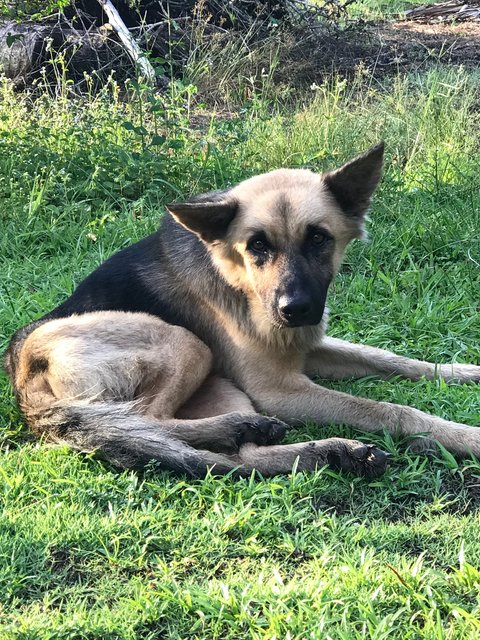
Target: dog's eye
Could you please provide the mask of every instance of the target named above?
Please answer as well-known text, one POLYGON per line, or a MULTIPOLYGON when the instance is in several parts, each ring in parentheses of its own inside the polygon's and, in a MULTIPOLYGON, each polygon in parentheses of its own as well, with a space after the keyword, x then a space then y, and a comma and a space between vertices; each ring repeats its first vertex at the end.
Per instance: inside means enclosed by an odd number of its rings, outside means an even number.
POLYGON ((330 238, 327 234, 317 229, 312 229, 309 235, 309 239, 311 244, 317 247, 319 247, 326 243, 330 238))
POLYGON ((260 254, 266 254, 269 252, 270 248, 269 244, 264 238, 260 237, 253 237, 247 245, 247 249, 255 253, 260 254))
POLYGON ((263 252, 267 251, 267 247, 265 243, 260 240, 256 240, 252 242, 251 247, 251 248, 259 252, 263 252))
POLYGON ((321 233, 317 232, 318 233, 314 233, 311 237, 311 242, 316 245, 320 245, 324 243, 327 239, 326 236, 321 233))

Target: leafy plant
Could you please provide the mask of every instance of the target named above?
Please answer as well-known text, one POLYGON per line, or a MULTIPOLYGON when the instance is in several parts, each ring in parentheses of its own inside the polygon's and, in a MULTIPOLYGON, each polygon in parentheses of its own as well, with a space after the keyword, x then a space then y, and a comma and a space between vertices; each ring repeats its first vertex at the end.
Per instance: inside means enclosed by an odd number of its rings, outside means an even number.
POLYGON ((0 0, 0 15, 4 16, 11 19, 28 19, 37 21, 62 11, 71 4, 72 0, 41 0, 16 0, 13 2, 10 0, 0 0))

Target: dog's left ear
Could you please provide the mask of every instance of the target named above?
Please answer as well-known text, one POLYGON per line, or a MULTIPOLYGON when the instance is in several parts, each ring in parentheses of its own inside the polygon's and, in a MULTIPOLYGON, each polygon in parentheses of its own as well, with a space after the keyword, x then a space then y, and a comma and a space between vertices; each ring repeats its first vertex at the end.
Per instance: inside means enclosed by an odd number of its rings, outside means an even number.
POLYGON ((196 202, 173 203, 167 205, 167 209, 177 222, 200 237, 205 243, 211 243, 223 239, 227 232, 228 227, 233 220, 238 210, 238 203, 233 200, 228 201, 196 202))
POLYGON ((336 170, 326 173, 323 177, 324 183, 333 195, 345 214, 358 219, 363 218, 369 207, 372 195, 380 180, 382 173, 384 149, 384 143, 382 142, 361 155, 355 158, 336 170))

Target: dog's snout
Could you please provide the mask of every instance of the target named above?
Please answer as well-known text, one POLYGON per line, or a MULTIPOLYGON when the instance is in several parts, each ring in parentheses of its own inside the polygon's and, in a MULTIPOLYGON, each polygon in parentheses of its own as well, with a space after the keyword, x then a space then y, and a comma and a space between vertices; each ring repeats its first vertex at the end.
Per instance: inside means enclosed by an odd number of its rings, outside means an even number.
POLYGON ((305 295, 298 295, 293 297, 291 296, 283 295, 279 298, 278 305, 278 309, 280 314, 286 321, 291 322, 300 321, 307 316, 311 308, 310 299, 305 295))

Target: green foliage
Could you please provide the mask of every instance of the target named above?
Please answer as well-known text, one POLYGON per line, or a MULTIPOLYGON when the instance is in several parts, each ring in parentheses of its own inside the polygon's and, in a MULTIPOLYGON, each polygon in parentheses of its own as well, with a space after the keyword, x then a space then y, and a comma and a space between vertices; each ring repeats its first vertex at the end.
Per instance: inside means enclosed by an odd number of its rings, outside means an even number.
MULTIPOLYGON (((308 423, 288 434, 291 441, 338 435, 373 440, 393 454, 386 476, 371 482, 327 470, 260 481, 210 478, 194 482, 149 469, 144 474, 120 473, 91 458, 33 441, 22 425, 6 379, 0 379, 0 478, 2 497, 0 524, 0 640, 97 638, 103 640, 208 639, 328 639, 475 640, 479 633, 480 467, 476 460, 458 461, 441 449, 430 460, 410 453, 407 440, 308 423)), ((387 171, 371 212, 370 243, 353 245, 331 295, 331 334, 435 361, 480 361, 480 258, 478 240, 480 209, 477 115, 480 78, 476 73, 435 71, 379 84, 361 75, 351 83, 335 80, 316 87, 288 110, 257 90, 225 118, 195 103, 195 87, 176 82, 162 95, 133 82, 122 97, 112 81, 99 94, 73 99, 61 73, 58 94, 19 95, 4 81, 0 90, 0 349, 15 329, 58 304, 86 274, 116 250, 154 230, 169 199, 226 186, 256 172, 282 166, 333 167, 383 137, 387 146, 387 171)), ((480 424, 480 387, 366 378, 328 385, 371 398, 407 404, 473 425, 480 424)))
POLYGON ((0 15, 12 19, 27 19, 37 21, 48 16, 51 16, 61 11, 71 4, 71 0, 17 0, 13 1, 9 0, 0 0, 0 15))
POLYGON ((437 0, 422 0, 422 2, 414 2, 411 0, 356 0, 349 8, 349 16, 354 19, 359 17, 366 19, 375 20, 395 17, 416 5, 433 4, 437 0))

